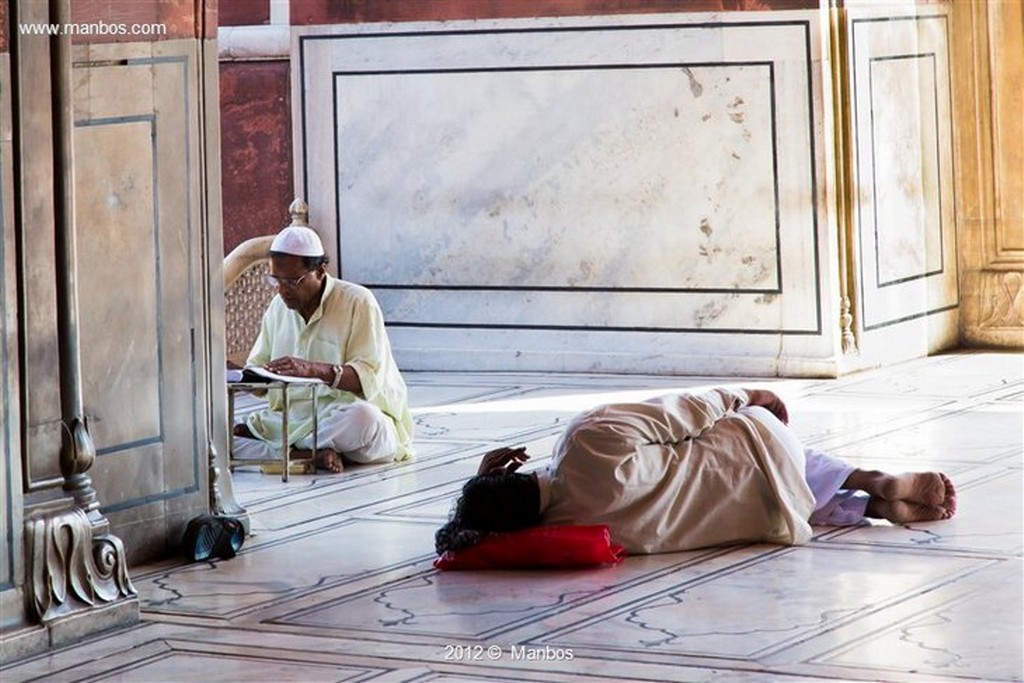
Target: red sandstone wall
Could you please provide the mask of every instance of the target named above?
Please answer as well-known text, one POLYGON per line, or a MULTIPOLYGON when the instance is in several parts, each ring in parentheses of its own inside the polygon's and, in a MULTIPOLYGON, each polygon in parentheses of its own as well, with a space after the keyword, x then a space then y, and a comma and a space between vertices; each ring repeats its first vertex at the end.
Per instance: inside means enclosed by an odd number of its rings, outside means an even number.
MULTIPOLYGON (((71 23, 91 26, 72 36, 72 42, 76 44, 89 44, 127 42, 147 42, 187 38, 213 38, 216 34, 218 0, 75 0, 71 4, 71 23), (122 26, 127 28, 140 25, 158 26, 163 27, 144 34, 104 30, 97 26, 101 24, 122 26)), ((10 42, 10 31, 15 28, 10 26, 10 4, 18 0, 0 0, 0 52, 8 52, 10 42)), ((269 0, 256 0, 256 4, 266 1, 269 13, 269 0)), ((30 0, 37 3, 44 0, 30 0)))
POLYGON ((291 110, 289 63, 285 61, 264 61, 260 62, 225 62, 220 65, 222 193, 225 254, 246 238, 274 233, 289 222, 287 210, 293 198, 291 110))
POLYGON ((746 11, 816 8, 819 0, 424 0, 416 2, 396 2, 392 0, 290 0, 290 20, 293 25, 396 21, 542 17, 671 12, 746 11))
POLYGON ((8 2, 6 1, 0 3, 0 53, 6 53, 9 51, 8 24, 9 20, 8 13, 8 2))
POLYGON ((239 26, 268 24, 270 20, 270 0, 219 0, 218 11, 218 26, 239 26))
POLYGON ((217 0, 75 0, 71 4, 71 22, 78 24, 93 24, 99 22, 129 26, 159 24, 166 28, 164 33, 144 35, 109 33, 95 33, 74 35, 73 40, 74 44, 84 44, 122 42, 143 42, 187 38, 213 38, 216 34, 217 0))

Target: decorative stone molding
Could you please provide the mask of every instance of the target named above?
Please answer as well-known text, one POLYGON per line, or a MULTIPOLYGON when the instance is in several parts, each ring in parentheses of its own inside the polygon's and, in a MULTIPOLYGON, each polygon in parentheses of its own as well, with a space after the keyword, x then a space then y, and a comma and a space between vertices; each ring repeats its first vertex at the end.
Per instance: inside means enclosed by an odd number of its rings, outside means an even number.
POLYGON ((107 534, 93 536, 93 527, 87 514, 78 506, 69 506, 63 509, 38 511, 30 515, 25 522, 26 549, 29 569, 29 606, 34 617, 44 624, 69 615, 121 600, 137 599, 137 592, 128 575, 123 544, 117 537, 107 534))
POLYGON ((250 529, 250 521, 247 511, 235 502, 233 495, 229 495, 229 491, 225 491, 231 484, 230 478, 222 478, 221 457, 211 440, 208 444, 209 462, 209 491, 210 509, 213 514, 221 516, 230 516, 240 520, 247 533, 250 529))
POLYGON ((264 26, 223 26, 218 28, 218 56, 221 61, 266 60, 290 59, 290 28, 286 25, 266 25, 264 26))
POLYGON ((1010 329, 1021 331, 1024 326, 1024 274, 1018 271, 989 272, 979 273, 981 315, 978 327, 993 329, 1010 329))
POLYGON ((64 490, 72 495, 79 508, 84 511, 93 527, 102 532, 106 532, 108 523, 99 510, 100 505, 90 477, 87 473, 94 463, 96 455, 95 447, 85 421, 78 416, 64 423, 64 436, 60 459, 61 470, 64 481, 64 490))
POLYGON ((849 297, 842 296, 840 316, 842 349, 843 353, 848 355, 855 354, 859 352, 857 341, 852 328, 853 318, 851 310, 851 303, 849 297))
POLYGON ((220 459, 219 455, 212 441, 208 442, 209 474, 208 486, 209 488, 209 498, 211 511, 215 514, 224 514, 224 497, 220 489, 220 480, 221 470, 219 465, 220 459))

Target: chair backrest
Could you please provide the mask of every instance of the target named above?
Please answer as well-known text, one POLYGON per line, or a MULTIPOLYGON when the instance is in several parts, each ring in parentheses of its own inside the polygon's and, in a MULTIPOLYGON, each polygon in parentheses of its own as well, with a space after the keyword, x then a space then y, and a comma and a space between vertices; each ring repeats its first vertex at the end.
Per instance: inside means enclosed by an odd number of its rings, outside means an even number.
MULTIPOLYGON (((273 288, 267 285, 264 278, 269 272, 269 251, 274 235, 251 238, 241 243, 224 258, 225 326, 226 353, 228 360, 240 365, 244 364, 258 335, 263 314, 276 292, 273 288)), ((308 226, 308 205, 300 199, 295 199, 289 208, 292 219, 290 225, 308 226)))

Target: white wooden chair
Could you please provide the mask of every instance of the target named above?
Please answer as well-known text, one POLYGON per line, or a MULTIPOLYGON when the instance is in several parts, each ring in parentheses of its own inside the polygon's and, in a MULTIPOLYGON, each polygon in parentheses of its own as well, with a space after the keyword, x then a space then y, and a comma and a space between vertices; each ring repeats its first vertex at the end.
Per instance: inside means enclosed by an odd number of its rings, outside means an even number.
MULTIPOLYGON (((224 275, 226 350, 228 360, 243 366, 258 335, 263 314, 276 291, 265 283, 265 276, 269 274, 269 250, 275 235, 268 235, 249 239, 241 243, 225 257, 223 269, 224 275)), ((308 205, 300 199, 295 199, 289 208, 292 226, 308 226, 308 205)))
MULTIPOLYGON (((274 234, 247 239, 231 251, 224 259, 225 321, 226 353, 228 361, 239 366, 244 365, 259 333, 263 314, 276 291, 266 283, 265 276, 269 274, 269 253, 274 234)), ((256 389, 279 390, 285 392, 285 425, 287 425, 287 394, 290 384, 277 382, 269 384, 228 383, 228 409, 229 429, 234 427, 237 412, 250 412, 260 407, 264 402, 254 399, 250 392, 256 389), (244 392, 249 401, 235 395, 244 392)), ((281 446, 281 458, 270 461, 236 460, 231 455, 230 464, 260 465, 264 472, 276 471, 280 466, 283 481, 287 481, 292 465, 290 458, 290 447, 286 440, 281 446)), ((291 226, 308 226, 308 205, 300 199, 295 199, 290 206, 291 226)), ((315 421, 314 416, 314 454, 316 450, 315 421)), ((304 461, 302 471, 309 471, 304 461)), ((314 388, 314 414, 315 410, 315 392, 314 388)))

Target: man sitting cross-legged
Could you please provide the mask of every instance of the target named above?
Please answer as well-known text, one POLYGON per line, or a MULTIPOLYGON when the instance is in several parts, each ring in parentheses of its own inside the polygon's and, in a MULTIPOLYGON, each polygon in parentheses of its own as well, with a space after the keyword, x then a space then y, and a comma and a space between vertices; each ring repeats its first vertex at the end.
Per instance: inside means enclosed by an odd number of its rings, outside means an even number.
MULTIPOLYGON (((278 290, 263 317, 261 329, 247 362, 282 375, 321 379, 328 387, 318 387, 317 417, 317 453, 311 453, 313 420, 310 388, 290 390, 287 440, 294 445, 293 458, 314 458, 319 467, 333 473, 342 472, 344 458, 360 464, 410 458, 413 425, 407 402, 407 388, 394 361, 379 305, 367 288, 332 277, 326 271, 327 259, 318 235, 308 227, 288 226, 277 235, 271 245, 269 282, 278 290)), ((250 415, 245 423, 235 425, 234 459, 273 460, 283 436, 282 397, 277 391, 268 394, 269 408, 250 415)))

